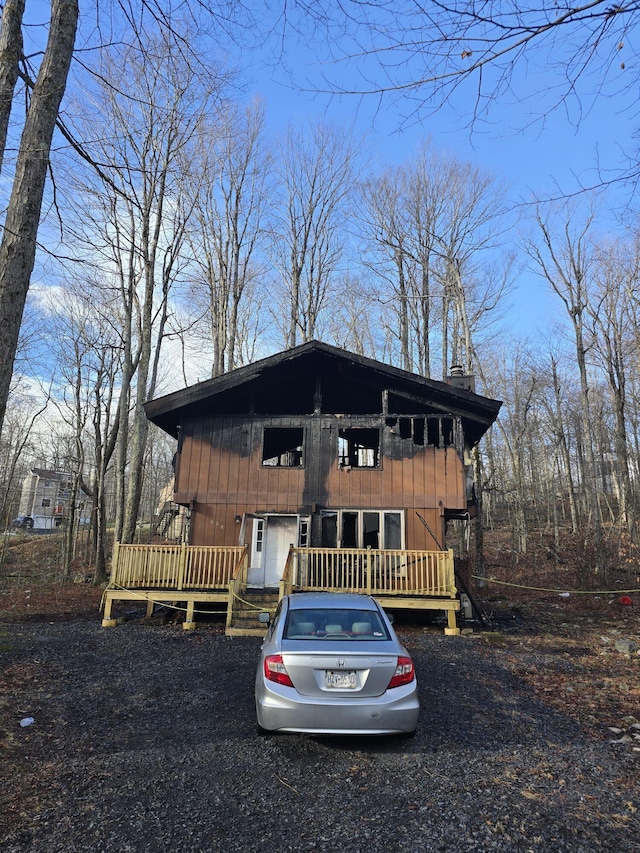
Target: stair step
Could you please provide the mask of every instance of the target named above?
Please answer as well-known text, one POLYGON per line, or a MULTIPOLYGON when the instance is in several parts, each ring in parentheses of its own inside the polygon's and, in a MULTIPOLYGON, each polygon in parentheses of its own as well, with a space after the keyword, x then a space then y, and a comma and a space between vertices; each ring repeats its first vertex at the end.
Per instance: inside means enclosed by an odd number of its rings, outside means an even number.
POLYGON ((226 629, 225 634, 227 636, 249 636, 264 637, 266 632, 264 627, 259 628, 232 627, 226 629))
POLYGON ((258 621, 259 612, 269 611, 273 613, 278 604, 279 596, 277 592, 266 592, 262 590, 247 589, 239 595, 234 604, 232 623, 225 633, 229 636, 255 636, 264 637, 266 630, 266 626, 258 621))

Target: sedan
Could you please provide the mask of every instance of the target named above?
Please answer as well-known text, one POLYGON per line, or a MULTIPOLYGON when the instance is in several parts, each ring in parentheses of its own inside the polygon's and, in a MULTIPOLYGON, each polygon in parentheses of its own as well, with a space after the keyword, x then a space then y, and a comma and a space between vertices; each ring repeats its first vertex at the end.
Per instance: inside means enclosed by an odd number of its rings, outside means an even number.
POLYGON ((34 526, 34 521, 32 517, 28 516, 20 516, 12 520, 11 526, 15 529, 32 529, 34 526))
MULTIPOLYGON (((374 599, 367 595, 339 593, 298 593, 283 597, 268 627, 256 673, 255 694, 258 732, 293 732, 317 735, 414 734, 417 724, 419 709, 415 671, 410 655, 397 638, 388 616, 374 599)), ((259 614, 262 622, 269 620, 268 614, 259 614)))

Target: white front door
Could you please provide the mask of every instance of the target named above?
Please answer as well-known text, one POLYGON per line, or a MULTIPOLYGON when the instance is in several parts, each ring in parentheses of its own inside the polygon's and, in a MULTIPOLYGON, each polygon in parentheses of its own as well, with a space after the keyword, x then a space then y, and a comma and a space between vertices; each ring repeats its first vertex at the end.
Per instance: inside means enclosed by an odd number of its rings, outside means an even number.
POLYGON ((298 516, 282 516, 268 515, 265 520, 265 530, 263 550, 264 587, 277 587, 284 571, 290 545, 298 546, 298 516))

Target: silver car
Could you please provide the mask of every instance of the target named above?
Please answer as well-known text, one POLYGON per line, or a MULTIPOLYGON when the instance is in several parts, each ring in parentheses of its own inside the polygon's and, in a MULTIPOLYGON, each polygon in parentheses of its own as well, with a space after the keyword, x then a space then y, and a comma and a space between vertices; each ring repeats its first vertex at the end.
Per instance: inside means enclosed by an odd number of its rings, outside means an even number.
MULTIPOLYGON (((295 732, 319 735, 414 734, 417 725, 419 706, 414 665, 407 651, 399 641, 385 612, 372 597, 359 594, 327 593, 299 593, 283 597, 269 626, 262 648, 256 675, 255 692, 258 732, 295 732)), ((268 614, 261 614, 261 621, 268 619, 268 614)))

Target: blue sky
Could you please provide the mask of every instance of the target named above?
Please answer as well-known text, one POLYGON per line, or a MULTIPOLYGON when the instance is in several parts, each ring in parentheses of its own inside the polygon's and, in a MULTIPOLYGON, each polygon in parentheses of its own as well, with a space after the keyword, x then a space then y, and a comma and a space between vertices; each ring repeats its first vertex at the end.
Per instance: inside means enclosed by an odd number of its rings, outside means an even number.
MULTIPOLYGON (((357 133, 367 134, 373 157, 377 157, 381 166, 398 164, 408 159, 427 135, 439 147, 453 152, 458 158, 480 164, 508 182, 515 217, 533 197, 557 197, 616 178, 628 167, 628 158, 636 153, 636 88, 629 88, 628 72, 612 65, 608 79, 593 74, 582 79, 574 96, 552 109, 554 89, 560 82, 556 69, 547 67, 541 52, 526 65, 519 66, 510 91, 498 100, 490 103, 487 113, 470 129, 475 97, 474 81, 460 88, 453 100, 418 121, 403 121, 413 108, 409 100, 391 97, 381 103, 374 95, 361 98, 351 95, 335 97, 300 90, 318 85, 322 73, 333 74, 335 66, 322 66, 318 54, 304 47, 289 48, 285 56, 286 69, 279 63, 266 64, 271 50, 267 43, 263 54, 255 54, 247 70, 250 93, 264 97, 268 123, 275 130, 284 128, 288 121, 302 121, 323 117, 332 122, 354 127, 357 133)), ((560 308, 547 292, 543 282, 525 270, 519 273, 515 295, 514 328, 527 334, 538 328, 544 333, 560 308)), ((630 220, 628 188, 616 183, 602 195, 602 231, 622 231, 619 218, 630 220)), ((349 75, 341 71, 343 83, 349 84, 349 75)), ((356 80, 357 68, 350 70, 356 80)))

